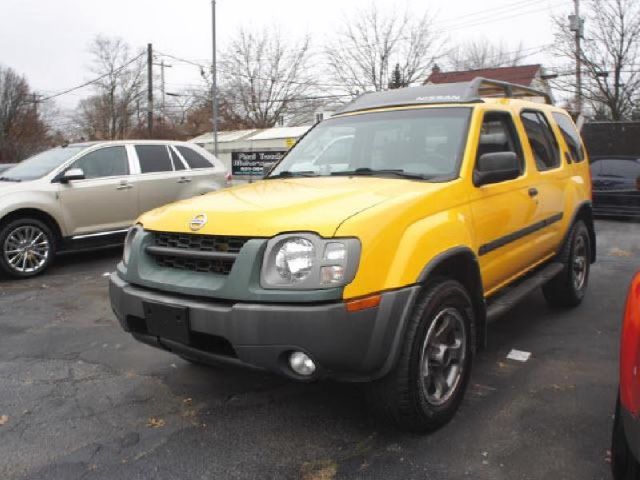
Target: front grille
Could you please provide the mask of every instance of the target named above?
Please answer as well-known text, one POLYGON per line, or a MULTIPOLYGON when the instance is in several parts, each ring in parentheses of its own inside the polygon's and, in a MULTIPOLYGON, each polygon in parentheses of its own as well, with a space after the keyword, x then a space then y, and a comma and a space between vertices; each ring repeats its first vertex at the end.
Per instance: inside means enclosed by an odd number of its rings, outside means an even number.
POLYGON ((163 255, 159 255, 155 257, 158 265, 162 267, 199 272, 212 273, 228 275, 230 272, 235 260, 213 260, 191 259, 180 257, 175 257, 163 255))
POLYGON ((215 236, 191 234, 167 233, 155 233, 155 246, 175 248, 201 251, 220 252, 239 253, 244 244, 249 239, 245 237, 215 236))
POLYGON ((153 246, 147 247, 147 253, 154 257, 157 264, 162 267, 188 271, 228 275, 233 267, 237 255, 249 238, 245 237, 217 236, 160 232, 154 234, 153 246))

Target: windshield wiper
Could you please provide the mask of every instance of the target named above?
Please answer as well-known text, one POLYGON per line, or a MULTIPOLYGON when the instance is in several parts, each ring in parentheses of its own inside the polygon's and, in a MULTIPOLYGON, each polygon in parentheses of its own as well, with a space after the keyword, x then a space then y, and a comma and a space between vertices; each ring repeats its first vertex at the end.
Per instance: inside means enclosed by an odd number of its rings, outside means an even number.
POLYGON ((351 171, 346 171, 332 172, 331 175, 340 176, 364 176, 387 175, 397 176, 402 178, 426 180, 429 176, 406 172, 401 169, 373 169, 366 167, 363 168, 358 168, 351 171))
POLYGON ((267 179, 284 178, 303 177, 312 177, 319 176, 313 171, 287 171, 285 170, 275 175, 271 175, 264 178, 267 179))
POLYGON ((13 182, 21 182, 21 179, 12 178, 2 176, 4 177, 0 177, 0 181, 13 182))

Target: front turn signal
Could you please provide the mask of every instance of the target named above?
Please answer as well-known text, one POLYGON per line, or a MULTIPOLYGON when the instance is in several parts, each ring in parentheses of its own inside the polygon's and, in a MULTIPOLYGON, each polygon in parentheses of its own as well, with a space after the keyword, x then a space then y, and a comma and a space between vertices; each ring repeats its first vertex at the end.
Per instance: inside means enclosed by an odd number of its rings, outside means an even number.
POLYGON ((375 295, 346 302, 346 308, 348 312, 354 312, 366 309, 377 307, 380 303, 381 299, 381 295, 377 294, 379 295, 375 295))

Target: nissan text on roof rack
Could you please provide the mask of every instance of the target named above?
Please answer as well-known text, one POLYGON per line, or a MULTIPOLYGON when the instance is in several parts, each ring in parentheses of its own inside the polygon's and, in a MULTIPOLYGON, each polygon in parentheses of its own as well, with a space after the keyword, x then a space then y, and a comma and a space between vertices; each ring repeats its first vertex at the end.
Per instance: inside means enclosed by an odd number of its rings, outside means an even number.
POLYGON ((420 432, 435 430, 451 419, 463 398, 475 353, 485 345, 488 321, 507 311, 532 290, 541 287, 549 304, 558 308, 578 307, 586 293, 595 248, 588 160, 580 137, 568 113, 552 105, 548 94, 515 85, 481 79, 466 83, 417 87, 363 95, 306 134, 263 180, 156 209, 140 217, 127 236, 123 258, 110 280, 111 304, 123 328, 141 342, 173 352, 193 362, 238 364, 265 369, 303 382, 326 378, 364 384, 374 410, 400 428, 420 432))

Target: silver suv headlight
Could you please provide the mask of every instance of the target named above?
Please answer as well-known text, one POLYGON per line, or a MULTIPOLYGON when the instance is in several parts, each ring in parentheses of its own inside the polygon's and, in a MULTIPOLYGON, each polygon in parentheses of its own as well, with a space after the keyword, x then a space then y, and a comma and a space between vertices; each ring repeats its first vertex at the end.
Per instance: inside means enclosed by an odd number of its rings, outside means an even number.
POLYGON ((138 233, 142 231, 142 227, 140 224, 136 224, 128 230, 127 234, 125 238, 124 246, 123 251, 123 262, 126 267, 129 262, 131 253, 131 249, 133 241, 138 233))
POLYGON ((351 282, 355 276, 360 258, 361 245, 359 239, 351 238, 326 239, 314 234, 301 233, 278 235, 268 241, 264 256, 261 273, 261 287, 268 289, 324 289, 344 286, 351 282))

